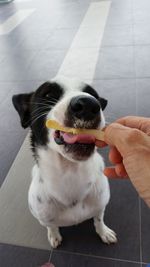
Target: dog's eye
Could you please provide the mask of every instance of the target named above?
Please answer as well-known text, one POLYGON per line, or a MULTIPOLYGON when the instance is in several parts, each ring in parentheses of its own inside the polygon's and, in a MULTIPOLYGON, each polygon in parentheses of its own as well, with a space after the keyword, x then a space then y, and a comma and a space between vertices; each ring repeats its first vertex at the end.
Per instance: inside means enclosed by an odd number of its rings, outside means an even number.
POLYGON ((43 92, 43 97, 49 100, 49 99, 52 100, 59 100, 63 93, 63 92, 62 88, 58 85, 54 83, 51 83, 47 89, 47 86, 45 92, 43 92))
POLYGON ((50 93, 48 93, 44 96, 47 98, 53 97, 52 96, 52 94, 50 93))

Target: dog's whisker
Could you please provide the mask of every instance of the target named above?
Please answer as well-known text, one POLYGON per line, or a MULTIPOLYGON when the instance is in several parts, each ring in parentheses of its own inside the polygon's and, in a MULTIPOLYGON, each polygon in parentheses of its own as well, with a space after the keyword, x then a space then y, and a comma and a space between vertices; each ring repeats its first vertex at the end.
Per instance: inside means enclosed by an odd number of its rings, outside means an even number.
POLYGON ((27 104, 37 104, 38 105, 45 106, 49 107, 49 106, 48 102, 47 104, 45 103, 40 102, 42 103, 40 103, 35 101, 33 102, 24 102, 27 104))
POLYGON ((36 118, 42 114, 46 114, 44 113, 48 114, 48 111, 44 110, 42 110, 36 113, 31 116, 31 120, 32 120, 36 118))
POLYGON ((43 111, 40 112, 31 116, 32 117, 28 119, 30 120, 26 121, 27 125, 28 123, 32 123, 30 124, 31 126, 34 122, 34 120, 40 118, 40 116, 45 115, 49 114, 47 113, 49 112, 43 113, 43 111))
POLYGON ((27 104, 32 104, 36 105, 36 104, 41 106, 45 106, 49 107, 50 105, 49 104, 53 105, 52 104, 54 105, 58 102, 56 102, 52 100, 48 100, 47 98, 45 99, 41 98, 42 101, 43 101, 43 100, 47 102, 42 102, 33 101, 25 102, 27 104))
POLYGON ((50 98, 45 97, 41 98, 36 98, 43 101, 44 100, 47 102, 51 102, 55 104, 57 103, 58 99, 50 98))
POLYGON ((49 97, 44 96, 40 97, 37 97, 37 99, 49 99, 49 98, 56 101, 59 99, 56 98, 51 96, 49 97))
MULTIPOLYGON (((39 98, 36 100, 43 101, 49 102, 50 101, 56 103, 56 101, 52 99, 44 98, 40 98, 39 100, 39 98)), ((42 103, 43 103, 43 102, 42 101, 42 103)), ((45 103, 46 102, 44 102, 44 103, 45 103)))
POLYGON ((43 111, 50 111, 48 110, 52 107, 50 106, 48 107, 39 107, 35 109, 30 113, 32 114, 36 114, 39 110, 40 112, 43 111))
POLYGON ((32 121, 31 125, 33 125, 37 120, 46 115, 47 115, 47 113, 43 113, 41 114, 32 121))
MULTIPOLYGON (((37 104, 38 105, 45 106, 49 107, 49 103, 44 103, 40 102, 42 103, 37 102, 33 102, 34 105, 35 104, 36 105, 37 104)), ((32 102, 29 103, 31 103, 32 104, 32 102)))

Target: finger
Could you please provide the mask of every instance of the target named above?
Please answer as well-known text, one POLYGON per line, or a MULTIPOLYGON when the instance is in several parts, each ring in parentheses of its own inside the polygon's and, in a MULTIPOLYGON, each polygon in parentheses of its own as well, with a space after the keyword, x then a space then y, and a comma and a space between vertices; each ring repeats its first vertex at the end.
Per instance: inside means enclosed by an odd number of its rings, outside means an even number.
POLYGON ((104 173, 108 178, 115 179, 128 179, 128 177, 124 172, 125 175, 121 175, 119 174, 123 174, 123 171, 119 169, 119 170, 115 168, 117 167, 107 167, 104 169, 104 173))
POLYGON ((119 152, 120 152, 121 156, 125 156, 125 154, 129 152, 132 148, 133 151, 135 145, 136 148, 138 146, 136 145, 142 142, 143 142, 147 144, 147 139, 145 138, 149 138, 141 131, 137 129, 132 129, 128 127, 122 125, 118 123, 112 123, 105 129, 104 136, 105 142, 111 146, 115 146, 119 152))
POLYGON ((128 116, 121 118, 117 120, 116 121, 116 122, 128 127, 133 128, 139 129, 140 130, 148 135, 150 135, 150 118, 141 117, 133 116, 128 116))
POLYGON ((110 123, 112 124, 108 125, 104 132, 104 139, 105 139, 104 141, 108 144, 112 146, 117 146, 115 145, 119 142, 120 138, 122 140, 127 131, 127 130, 131 129, 118 123, 110 123))
POLYGON ((108 167, 104 169, 104 173, 107 177, 111 178, 115 178, 115 179, 119 178, 120 180, 120 177, 118 176, 114 167, 108 167))
POLYGON ((115 166, 115 170, 117 174, 119 177, 128 178, 128 175, 123 164, 124 163, 120 163, 115 166))
POLYGON ((114 164, 121 163, 122 161, 122 157, 118 150, 114 147, 111 147, 109 154, 109 158, 110 162, 112 162, 114 164))
POLYGON ((96 140, 95 143, 96 146, 99 147, 104 147, 108 145, 104 142, 99 140, 96 140))
POLYGON ((119 151, 121 154, 122 155, 124 151, 121 151, 122 148, 126 148, 126 145, 125 145, 127 137, 129 133, 130 130, 131 132, 131 129, 122 125, 118 123, 112 123, 105 129, 104 134, 104 136, 105 142, 111 146, 115 146, 119 151))

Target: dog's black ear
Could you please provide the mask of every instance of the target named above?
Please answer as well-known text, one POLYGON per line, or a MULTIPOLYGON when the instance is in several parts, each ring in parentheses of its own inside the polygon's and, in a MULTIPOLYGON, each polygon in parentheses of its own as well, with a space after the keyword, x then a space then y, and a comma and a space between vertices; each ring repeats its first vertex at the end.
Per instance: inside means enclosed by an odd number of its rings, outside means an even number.
POLYGON ((85 92, 95 97, 100 103, 102 110, 104 110, 107 105, 107 101, 108 102, 105 98, 101 98, 94 88, 89 85, 86 85, 84 89, 83 88, 83 92, 85 92))
POLYGON ((100 104, 103 111, 106 107, 108 102, 109 101, 104 98, 99 97, 100 104))
POLYGON ((30 125, 30 101, 33 93, 29 93, 31 94, 21 94, 15 95, 12 97, 12 101, 14 106, 18 113, 20 117, 22 127, 25 128, 29 127, 30 125))

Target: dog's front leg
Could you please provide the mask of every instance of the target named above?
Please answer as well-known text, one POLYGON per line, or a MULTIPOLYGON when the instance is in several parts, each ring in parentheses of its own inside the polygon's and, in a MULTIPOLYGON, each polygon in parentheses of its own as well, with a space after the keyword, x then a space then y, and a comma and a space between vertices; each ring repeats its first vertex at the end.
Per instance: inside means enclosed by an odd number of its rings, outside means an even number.
POLYGON ((61 233, 60 235, 59 228, 56 226, 50 226, 52 227, 47 227, 48 233, 48 239, 50 243, 51 247, 56 248, 61 244, 62 238, 61 233))
POLYGON ((112 243, 116 243, 117 241, 116 233, 108 227, 105 225, 104 220, 104 209, 95 217, 94 218, 94 224, 96 231, 96 232, 100 237, 104 243, 110 244, 112 243))

